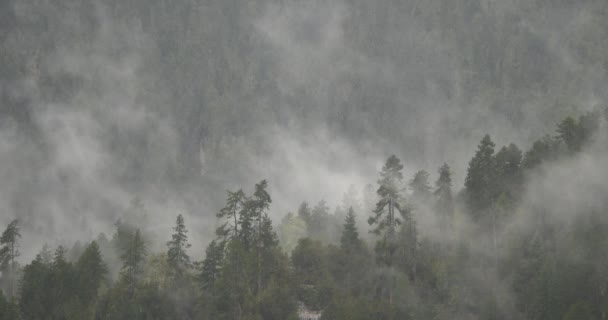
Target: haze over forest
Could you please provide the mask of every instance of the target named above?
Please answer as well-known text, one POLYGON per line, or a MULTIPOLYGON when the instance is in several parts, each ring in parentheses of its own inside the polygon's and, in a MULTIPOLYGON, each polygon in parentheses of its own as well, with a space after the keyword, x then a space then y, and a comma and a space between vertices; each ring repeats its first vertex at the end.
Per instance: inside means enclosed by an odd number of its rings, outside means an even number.
POLYGON ((36 300, 23 292, 45 292, 43 286, 26 291, 36 261, 54 275, 58 252, 73 274, 98 252, 106 272, 82 277, 100 280, 72 292, 94 291, 85 302, 35 302, 52 319, 294 319, 303 308, 323 313, 323 319, 606 319, 608 315, 608 255, 602 247, 608 244, 608 103, 608 2, 604 0, 339 0, 335 1, 257 0, 136 0, 130 1, 0 0, 0 229, 10 230, 0 249, 18 240, 18 252, 3 248, 0 309, 9 318, 40 319, 27 312, 36 300), (137 306, 163 305, 147 315, 120 308, 121 299, 137 306), (128 269, 127 252, 137 249, 136 233, 147 252, 128 269), (242 283, 232 287, 223 282, 237 274, 242 283), (188 236, 182 240, 178 215, 188 236))

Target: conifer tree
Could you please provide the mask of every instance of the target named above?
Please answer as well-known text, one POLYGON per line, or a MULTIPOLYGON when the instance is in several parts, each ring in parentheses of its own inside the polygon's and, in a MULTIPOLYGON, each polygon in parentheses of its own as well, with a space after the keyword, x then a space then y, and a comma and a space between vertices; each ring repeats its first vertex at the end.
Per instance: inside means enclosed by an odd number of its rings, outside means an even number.
POLYGON ((453 197, 451 188, 452 184, 450 167, 445 163, 438 169, 439 176, 435 184, 436 188, 434 192, 436 199, 435 209, 437 214, 439 215, 440 223, 440 229, 444 231, 449 228, 454 211, 453 197))
POLYGON ((431 187, 429 183, 429 173, 424 170, 419 170, 421 171, 416 172, 413 178, 410 180, 409 185, 412 191, 412 198, 424 203, 424 202, 428 201, 431 195, 431 187))
POLYGON ((270 196, 266 189, 268 185, 266 180, 262 180, 260 183, 256 184, 253 196, 248 202, 248 206, 251 217, 255 219, 257 227, 256 234, 256 245, 257 267, 257 293, 260 294, 262 289, 262 276, 263 272, 262 268, 262 252, 267 244, 263 237, 273 237, 268 234, 264 234, 264 231, 268 231, 272 232, 270 221, 267 217, 266 211, 269 207, 272 201, 270 196), (269 226, 270 230, 263 230, 264 228, 268 229, 269 226), (266 219, 267 221, 265 226, 266 219))
POLYGON ((321 200, 312 208, 311 215, 309 221, 309 227, 308 229, 310 237, 319 240, 323 242, 330 242, 330 237, 328 233, 329 208, 325 200, 321 200))
POLYGON ((508 147, 502 147, 495 155, 497 170, 497 189, 498 194, 505 193, 512 199, 516 199, 518 196, 518 190, 522 181, 523 177, 521 172, 522 152, 515 144, 511 143, 508 147))
POLYGON ((558 124, 557 132, 559 137, 566 145, 569 151, 572 153, 579 151, 582 146, 583 142, 583 133, 579 125, 576 120, 572 117, 567 117, 558 124))
POLYGON ((227 191, 228 196, 226 200, 226 205, 216 214, 217 218, 228 220, 217 230, 217 235, 221 237, 226 237, 239 238, 239 216, 241 215, 246 198, 244 193, 241 189, 235 192, 227 191))
POLYGON ((125 251, 121 256, 121 259, 123 263, 121 275, 132 293, 137 283, 143 274, 143 270, 146 253, 145 243, 143 241, 138 228, 125 251))
POLYGON ((224 256, 224 249, 225 243, 212 240, 208 246, 205 253, 205 258, 201 265, 200 281, 201 279, 202 288, 206 290, 212 289, 215 284, 219 279, 221 275, 222 267, 224 256))
POLYGON ((15 275, 16 269, 15 258, 20 255, 18 248, 18 240, 21 236, 19 222, 16 218, 15 220, 11 221, 0 237, 0 259, 0 265, 8 277, 8 294, 11 299, 15 293, 15 275))
POLYGON ((496 191, 496 181, 497 175, 496 162, 494 156, 494 144, 489 135, 485 135, 478 146, 477 152, 469 163, 467 174, 465 181, 466 200, 474 220, 478 221, 487 214, 497 196, 496 191))
MULTIPOLYGON (((379 198, 372 215, 367 222, 375 228, 371 231, 379 236, 380 240, 376 244, 376 248, 377 260, 389 268, 391 275, 393 270, 394 257, 398 247, 397 233, 398 227, 402 222, 400 218, 396 216, 395 212, 398 211, 408 224, 408 228, 414 228, 411 213, 405 205, 402 193, 403 188, 402 184, 403 176, 402 172, 403 166, 400 161, 395 155, 391 155, 387 160, 380 173, 380 178, 378 181, 379 187, 377 191, 379 198)), ((393 302, 393 282, 388 287, 388 301, 391 306, 393 302)))
POLYGON ((77 282, 76 273, 73 264, 66 260, 66 255, 67 251, 65 247, 59 246, 55 252, 53 262, 51 266, 47 285, 51 288, 50 301, 51 308, 50 312, 52 319, 62 319, 67 318, 66 309, 64 305, 73 301, 78 294, 77 289, 77 282))
POLYGON ((534 142, 531 148, 525 154, 522 161, 522 167, 529 170, 537 167, 543 163, 547 161, 553 160, 557 158, 560 151, 560 141, 550 136, 546 136, 534 142))
POLYGON ((176 220, 176 225, 173 229, 174 233, 171 240, 167 242, 168 251, 167 254, 168 263, 174 276, 179 279, 184 275, 184 273, 192 267, 189 255, 187 254, 186 250, 191 247, 187 239, 187 229, 186 229, 183 216, 179 214, 176 220))
POLYGON ((356 225, 356 219, 354 210, 351 206, 348 211, 346 216, 340 243, 342 250, 349 252, 352 251, 360 250, 362 245, 358 232, 356 225))
POLYGON ((76 269, 78 273, 78 295, 82 303, 86 305, 94 301, 97 296, 98 291, 107 273, 107 269, 103 261, 99 247, 94 240, 85 250, 76 264, 76 269))
POLYGON ((14 301, 8 301, 1 290, 0 291, 0 320, 16 320, 20 319, 18 311, 17 306, 14 301))
POLYGON ((297 213, 300 218, 306 223, 308 229, 310 229, 311 217, 311 210, 307 202, 302 202, 299 207, 297 213))
POLYGON ((19 306, 20 312, 24 319, 43 319, 49 315, 49 312, 52 308, 52 302, 53 293, 49 283, 50 269, 51 265, 43 263, 43 259, 39 253, 32 262, 24 267, 20 283, 20 301, 19 306))
POLYGON ((403 166, 398 158, 392 154, 387 160, 380 173, 380 178, 378 181, 379 186, 377 193, 380 199, 377 203, 372 216, 368 219, 368 223, 375 227, 372 232, 382 237, 381 243, 383 247, 381 251, 382 260, 389 266, 392 264, 392 257, 396 248, 395 237, 397 228, 401 223, 401 219, 394 214, 396 210, 403 214, 407 214, 407 211, 403 204, 403 198, 401 193, 403 189, 402 184, 403 176, 401 171, 403 166))

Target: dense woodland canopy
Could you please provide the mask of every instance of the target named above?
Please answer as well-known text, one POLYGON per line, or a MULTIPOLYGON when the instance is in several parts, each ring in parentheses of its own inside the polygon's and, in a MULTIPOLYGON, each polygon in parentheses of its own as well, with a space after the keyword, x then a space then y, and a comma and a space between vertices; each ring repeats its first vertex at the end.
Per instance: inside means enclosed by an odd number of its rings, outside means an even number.
POLYGON ((608 0, 334 0, 130 0, 1 0, 0 9, 0 319, 265 319, 295 319, 303 309, 322 313, 322 319, 562 319, 608 320, 608 108, 608 0))

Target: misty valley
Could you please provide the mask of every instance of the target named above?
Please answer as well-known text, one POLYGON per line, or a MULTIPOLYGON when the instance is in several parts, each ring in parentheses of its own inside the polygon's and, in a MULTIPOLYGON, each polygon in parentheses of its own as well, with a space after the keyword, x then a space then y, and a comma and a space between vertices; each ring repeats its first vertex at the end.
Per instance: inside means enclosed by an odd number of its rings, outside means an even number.
POLYGON ((98 0, 4 0, 0 2, 0 320, 592 320, 608 320, 608 0, 329 0, 98 0))

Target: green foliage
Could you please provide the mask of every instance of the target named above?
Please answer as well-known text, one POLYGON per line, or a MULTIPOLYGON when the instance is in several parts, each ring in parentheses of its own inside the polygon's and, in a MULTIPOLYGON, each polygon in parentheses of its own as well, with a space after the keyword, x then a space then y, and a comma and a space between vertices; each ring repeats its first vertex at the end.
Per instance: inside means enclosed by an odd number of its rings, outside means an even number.
POLYGON ((96 310, 95 319, 106 320, 121 320, 144 319, 167 320, 179 318, 177 310, 173 304, 168 292, 164 292, 158 289, 156 285, 150 284, 146 285, 140 284, 133 290, 124 282, 119 282, 113 287, 101 298, 96 310))
POLYGON ((307 225, 310 225, 311 221, 311 214, 312 216, 311 210, 307 202, 302 202, 298 209, 297 214, 307 225))
POLYGON ((557 159, 561 151, 560 139, 559 141, 549 136, 546 136, 541 139, 534 142, 530 150, 528 150, 525 154, 522 162, 522 166, 527 169, 531 169, 535 168, 539 166, 544 162, 551 161, 557 159))
POLYGON ((183 216, 181 214, 176 217, 176 225, 173 229, 175 233, 172 236, 172 240, 167 242, 168 251, 167 252, 167 257, 170 268, 173 275, 176 279, 181 279, 183 276, 192 266, 189 255, 187 254, 186 250, 191 247, 187 239, 187 229, 186 229, 183 216))
POLYGON ((308 235, 307 226, 306 222, 298 215, 293 215, 292 213, 288 213, 282 220, 278 228, 279 239, 282 247, 285 252, 291 252, 296 246, 299 240, 300 239, 305 237, 308 235))
POLYGON ((496 160, 494 156, 494 144, 489 135, 485 135, 478 146, 475 155, 469 163, 467 174, 465 181, 466 200, 475 221, 480 221, 491 207, 497 195, 496 181, 497 177, 497 169, 496 160))
POLYGON ((146 255, 146 247, 144 242, 141 238, 139 230, 136 230, 134 235, 121 256, 122 264, 121 277, 124 282, 133 290, 143 274, 146 255))
POLYGON ((28 264, 21 269, 11 260, 18 255, 19 226, 12 223, 2 237, 3 278, 9 265, 20 275, 18 294, 8 300, 0 291, 0 319, 143 319, 271 320, 297 319, 299 310, 308 309, 321 312, 323 319, 603 319, 608 312, 605 300, 607 295, 608 259, 604 252, 608 244, 608 220, 603 213, 604 203, 579 209, 566 222, 547 219, 547 212, 533 208, 521 209, 524 180, 542 172, 543 163, 574 155, 584 149, 597 127, 592 116, 586 115, 577 120, 566 119, 559 126, 560 137, 539 139, 525 154, 513 143, 494 153, 494 144, 488 135, 483 138, 470 162, 465 183, 465 208, 452 196, 452 172, 447 163, 440 167, 433 192, 429 184, 430 174, 419 170, 410 182, 413 203, 423 206, 425 228, 418 229, 418 222, 403 193, 403 166, 396 156, 389 157, 381 170, 376 195, 378 200, 369 221, 376 236, 368 238, 358 230, 354 206, 370 209, 373 190, 364 192, 364 200, 359 202, 352 187, 342 206, 332 215, 326 202, 321 201, 311 209, 304 201, 295 215, 290 213, 281 222, 279 230, 283 251, 269 215, 271 199, 265 179, 257 183, 250 197, 242 191, 229 192, 225 206, 217 215, 220 225, 216 238, 207 245, 204 259, 193 264, 186 251, 189 247, 184 217, 178 214, 167 252, 146 256, 146 243, 137 228, 118 222, 116 234, 111 243, 102 235, 85 247, 74 245, 69 254, 62 245, 52 254, 47 246, 28 264), (121 277, 113 283, 101 252, 113 252, 112 244, 119 250, 122 263, 121 277), (471 214, 474 219, 471 226, 462 227, 463 214, 471 214), (440 229, 436 229, 427 220, 438 221, 440 229), (470 233, 460 238, 457 233, 470 233))
POLYGON ((102 259, 99 247, 94 240, 85 250, 78 260, 75 266, 77 274, 77 286, 78 306, 80 310, 86 310, 81 314, 81 318, 91 319, 93 315, 93 307, 98 295, 101 286, 106 279, 107 269, 102 259))
POLYGON ((570 153, 575 153, 581 151, 584 146, 591 141, 593 135, 599 126, 600 116, 599 110, 585 114, 579 117, 578 121, 571 117, 567 117, 558 124, 557 128, 558 138, 562 140, 570 153))
POLYGON ((224 250, 225 243, 214 240, 208 245, 205 254, 205 258, 202 263, 201 268, 200 278, 202 286, 204 290, 212 289, 221 276, 222 266, 223 261, 224 257, 224 250))
POLYGON ((0 320, 18 320, 20 319, 16 304, 12 301, 8 301, 2 292, 0 290, 0 320))
POLYGON ((515 199, 519 197, 519 191, 523 182, 523 177, 521 165, 522 161, 522 152, 515 144, 511 144, 507 147, 502 147, 495 155, 498 174, 497 181, 497 192, 507 194, 511 199, 515 199))
POLYGON ((299 240, 298 246, 292 251, 291 260, 296 276, 297 294, 298 300, 305 304, 309 308, 316 310, 321 310, 325 307, 332 292, 331 279, 329 273, 327 256, 324 248, 321 242, 313 240, 309 238, 299 240))
POLYGON ((383 240, 386 244, 385 249, 388 254, 389 260, 394 250, 394 237, 397 226, 401 224, 401 219, 395 215, 395 209, 403 214, 406 213, 406 209, 402 203, 403 202, 402 189, 403 191, 402 183, 403 177, 402 172, 403 166, 400 161, 395 155, 391 155, 387 160, 380 173, 380 177, 378 181, 379 186, 377 193, 380 199, 377 203, 372 216, 367 220, 370 225, 375 226, 373 232, 378 235, 382 235, 383 240))
POLYGON ((350 207, 347 214, 343 228, 340 245, 342 250, 347 251, 356 251, 361 250, 362 245, 362 241, 359 237, 358 231, 356 225, 356 218, 355 213, 352 207, 350 207))
POLYGON ((54 306, 52 301, 53 295, 52 288, 50 284, 52 267, 50 263, 44 263, 42 258, 39 254, 32 262, 24 267, 22 277, 20 283, 20 301, 19 306, 23 319, 43 319, 48 316, 54 306))
POLYGON ((242 213, 244 202, 246 201, 244 192, 241 190, 239 190, 235 192, 228 191, 228 196, 226 202, 226 206, 221 209, 216 215, 218 219, 223 219, 227 220, 224 225, 217 230, 217 235, 222 237, 226 237, 230 234, 231 237, 239 237, 239 231, 238 227, 239 223, 239 217, 242 213))
POLYGON ((324 242, 329 243, 333 242, 331 238, 331 230, 329 227, 330 223, 330 217, 329 208, 325 200, 320 200, 314 207, 311 212, 311 216, 308 220, 309 222, 307 230, 310 237, 316 239, 318 239, 324 242))

